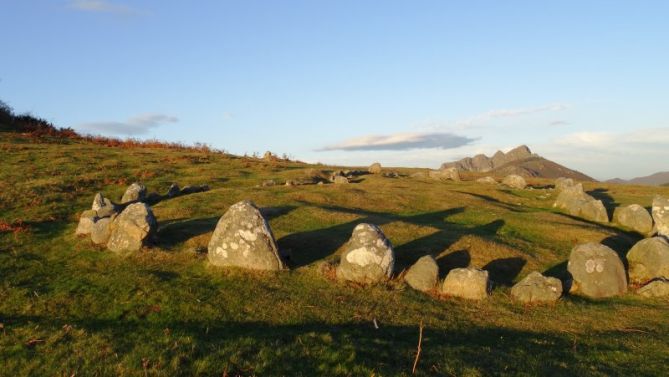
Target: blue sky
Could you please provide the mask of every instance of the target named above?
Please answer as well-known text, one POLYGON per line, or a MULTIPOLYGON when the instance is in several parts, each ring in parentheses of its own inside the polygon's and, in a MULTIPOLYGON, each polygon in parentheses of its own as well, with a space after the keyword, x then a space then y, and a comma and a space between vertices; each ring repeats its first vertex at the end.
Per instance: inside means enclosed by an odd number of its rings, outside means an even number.
POLYGON ((2 0, 1 24, 3 57, 0 61, 0 98, 19 112, 31 112, 57 124, 88 133, 206 143, 239 154, 269 150, 311 162, 358 165, 379 161, 384 165, 437 167, 443 162, 478 153, 489 154, 525 143, 539 154, 600 179, 646 175, 669 168, 669 22, 669 1, 260 1, 246 1, 2 0))

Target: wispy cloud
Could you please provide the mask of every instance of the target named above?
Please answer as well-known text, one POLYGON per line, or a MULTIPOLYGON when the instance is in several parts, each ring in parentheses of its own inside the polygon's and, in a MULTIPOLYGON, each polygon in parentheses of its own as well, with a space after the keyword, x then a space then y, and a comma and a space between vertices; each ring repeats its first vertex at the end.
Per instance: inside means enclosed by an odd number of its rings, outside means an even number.
POLYGON ((126 122, 110 121, 85 123, 78 126, 78 128, 90 131, 108 133, 118 135, 126 135, 131 136, 144 134, 148 133, 151 129, 170 123, 175 123, 179 121, 178 118, 170 115, 155 113, 143 113, 130 118, 126 122))
POLYGON ((570 125, 570 123, 566 121, 560 120, 555 120, 557 121, 552 121, 548 124, 551 126, 563 126, 570 125))
POLYGON ((553 112, 562 111, 568 108, 567 104, 555 103, 536 107, 509 109, 500 109, 488 111, 471 117, 456 121, 455 126, 462 128, 468 128, 473 126, 480 125, 492 120, 503 118, 513 118, 533 114, 545 112, 553 112))
POLYGON ((136 9, 126 5, 104 0, 71 0, 68 4, 68 8, 80 11, 102 13, 127 14, 139 14, 140 12, 136 9))
POLYGON ((395 151, 415 149, 450 149, 460 147, 471 143, 477 139, 474 139, 449 133, 400 133, 389 135, 376 135, 364 136, 347 140, 340 143, 323 147, 317 151, 332 151, 336 150, 355 151, 379 151, 384 150, 395 151))

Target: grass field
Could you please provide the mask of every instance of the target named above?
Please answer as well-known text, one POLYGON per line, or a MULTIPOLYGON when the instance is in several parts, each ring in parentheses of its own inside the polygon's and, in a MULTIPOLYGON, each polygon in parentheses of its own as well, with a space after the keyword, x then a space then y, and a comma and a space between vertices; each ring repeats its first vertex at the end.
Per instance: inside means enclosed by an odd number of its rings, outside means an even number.
MULTIPOLYGON (((568 295, 552 306, 523 306, 510 301, 509 287, 533 270, 566 278, 566 261, 573 245, 584 242, 604 242, 622 255, 641 237, 615 225, 601 225, 570 217, 551 208, 556 194, 552 189, 513 190, 470 182, 442 182, 404 177, 394 179, 366 174, 358 184, 255 187, 265 179, 297 179, 312 169, 333 169, 292 162, 270 162, 215 153, 144 148, 124 149, 75 142, 39 144, 15 134, 0 134, 0 376, 193 376, 277 375, 296 376, 381 376, 412 375, 421 321, 424 325, 422 350, 415 375, 475 376, 504 375, 582 376, 657 376, 669 374, 669 300, 645 299, 633 295, 597 301, 568 295), (422 294, 405 287, 399 278, 375 287, 360 287, 331 280, 332 265, 357 223, 377 223, 395 246, 397 275, 421 256, 429 253, 437 257, 443 277, 450 268, 471 265, 489 270, 496 285, 491 298, 479 303, 422 294), (162 201, 153 207, 159 226, 157 244, 123 259, 74 235, 79 213, 89 208, 96 191, 118 201, 128 184, 139 180, 152 191, 166 192, 170 184, 208 184, 212 190, 162 201), (280 248, 290 254, 289 272, 261 273, 211 267, 206 261, 206 245, 218 219, 232 203, 251 198, 268 218, 280 248)), ((636 203, 649 207, 654 193, 669 195, 669 187, 622 186, 586 182, 585 188, 609 206, 636 203)), ((537 180, 529 182, 543 188, 551 182, 537 180)))

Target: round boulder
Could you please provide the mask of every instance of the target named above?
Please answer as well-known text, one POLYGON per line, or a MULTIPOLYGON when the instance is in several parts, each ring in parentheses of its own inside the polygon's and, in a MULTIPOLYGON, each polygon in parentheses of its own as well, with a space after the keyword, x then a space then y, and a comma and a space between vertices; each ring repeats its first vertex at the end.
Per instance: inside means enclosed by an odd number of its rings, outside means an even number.
POLYGON ((669 237, 669 198, 666 198, 659 195, 655 195, 652 205, 652 216, 655 223, 655 230, 657 234, 662 236, 669 237))
POLYGON ((408 270, 404 277, 405 282, 414 289, 421 291, 427 291, 431 290, 436 286, 438 278, 438 266, 434 258, 430 254, 422 257, 413 265, 408 270))
POLYGON ((502 184, 503 184, 512 188, 519 189, 524 189, 527 185, 526 181, 525 180, 522 176, 514 174, 509 174, 511 175, 508 175, 503 179, 502 184))
POLYGON ((110 226, 110 236, 107 245, 108 249, 115 252, 124 252, 139 251, 150 239, 155 233, 157 226, 157 222, 150 207, 144 203, 134 203, 126 207, 112 222, 110 226))
POLYGON ((587 220, 602 223, 609 223, 608 213, 601 200, 596 200, 592 199, 582 204, 578 216, 579 216, 587 220))
POLYGON ((488 271, 478 269, 469 267, 471 268, 456 268, 450 271, 443 282, 441 292, 449 296, 475 300, 481 300, 486 298, 490 291, 490 284, 488 271))
POLYGON ((144 200, 146 196, 147 192, 147 188, 142 184, 137 182, 130 185, 127 189, 123 196, 122 195, 121 203, 126 203, 144 200))
POLYGON ((226 267, 230 266, 258 270, 280 270, 285 268, 284 264, 280 257, 277 246, 269 225, 253 202, 249 201, 241 201, 231 206, 218 222, 208 245, 208 260, 213 265, 226 267))
POLYGON ((354 229, 352 235, 345 248, 336 271, 337 278, 344 280, 367 284, 380 282, 389 278, 392 274, 394 263, 394 252, 390 241, 386 238, 381 229, 374 225, 365 223, 360 223, 354 229))
POLYGON ((604 245, 596 243, 587 243, 576 246, 572 249, 568 263, 567 269, 573 278, 574 286, 572 288, 588 297, 597 298, 601 298, 614 296, 624 294, 627 290, 627 281, 626 274, 623 263, 615 251, 604 245))
POLYGON ((643 235, 649 235, 652 231, 653 225, 653 221, 651 216, 645 208, 637 204, 634 204, 616 208, 613 215, 614 221, 643 235))
POLYGON ((382 171, 382 167, 380 163, 376 162, 375 162, 368 168, 368 172, 372 174, 380 174, 382 171))
POLYGON ((629 278, 631 283, 643 283, 659 277, 669 278, 669 243, 662 237, 654 237, 639 241, 631 248, 627 254, 627 259, 629 267, 629 278))
POLYGON ((531 273, 517 284, 512 287, 511 292, 511 297, 515 300, 524 303, 546 303, 555 302, 561 297, 563 288, 560 280, 552 277, 546 277, 537 271, 531 273))

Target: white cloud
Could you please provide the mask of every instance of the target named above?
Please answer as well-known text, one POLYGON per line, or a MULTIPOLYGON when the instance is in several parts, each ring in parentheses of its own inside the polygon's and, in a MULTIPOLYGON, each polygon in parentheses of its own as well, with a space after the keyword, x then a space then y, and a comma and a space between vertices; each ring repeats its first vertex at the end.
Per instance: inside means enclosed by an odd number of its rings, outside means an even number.
POLYGON ((541 106, 528 108, 504 109, 493 110, 454 122, 456 126, 462 128, 468 128, 470 127, 484 124, 492 120, 503 118, 513 118, 537 113, 548 112, 555 112, 562 111, 568 108, 567 104, 556 103, 554 104, 549 104, 541 106))
POLYGON ((154 113, 145 113, 134 116, 123 122, 112 121, 94 122, 85 123, 78 126, 78 128, 86 130, 121 135, 139 135, 148 133, 150 129, 155 128, 168 123, 175 123, 179 121, 177 117, 164 114, 154 113))
POLYGON ((68 4, 69 8, 81 11, 101 13, 128 14, 135 14, 140 13, 135 9, 122 4, 115 3, 105 0, 71 0, 68 4))
POLYGON ((475 139, 470 138, 449 133, 399 133, 388 135, 376 135, 364 136, 346 140, 340 143, 321 148, 319 151, 345 150, 350 151, 369 151, 392 150, 396 151, 414 149, 450 149, 460 147, 472 143, 475 139))

